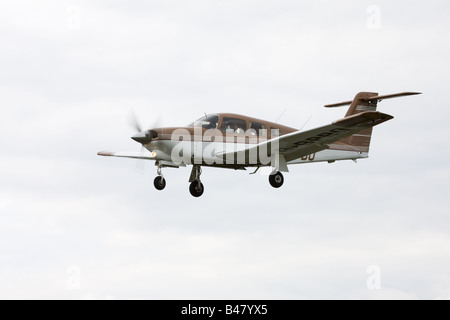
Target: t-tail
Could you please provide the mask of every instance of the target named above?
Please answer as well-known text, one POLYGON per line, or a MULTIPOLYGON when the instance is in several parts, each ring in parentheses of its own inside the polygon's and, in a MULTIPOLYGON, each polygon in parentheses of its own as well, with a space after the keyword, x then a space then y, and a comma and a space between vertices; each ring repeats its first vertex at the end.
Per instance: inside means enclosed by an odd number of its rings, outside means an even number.
POLYGON ((370 143, 372 139, 373 127, 394 118, 390 115, 379 112, 377 110, 378 103, 383 100, 421 94, 416 92, 406 92, 380 96, 377 92, 359 92, 353 100, 327 105, 324 107, 329 108, 343 107, 350 105, 344 118, 333 123, 336 128, 345 128, 355 122, 361 121, 361 119, 367 119, 367 121, 372 121, 371 125, 364 125, 360 131, 356 131, 352 135, 328 144, 327 149, 318 152, 302 158, 291 163, 321 162, 326 161, 330 163, 341 160, 354 160, 368 158, 369 156, 370 143))
POLYGON ((415 92, 407 92, 388 95, 382 95, 372 92, 359 92, 353 100, 324 106, 330 108, 350 106, 344 118, 333 123, 337 128, 344 127, 350 125, 355 121, 357 122, 363 119, 374 122, 370 125, 366 125, 360 130, 347 137, 328 144, 326 149, 294 161, 290 163, 329 162, 330 163, 341 160, 355 160, 363 158, 368 158, 373 131, 373 127, 394 118, 391 116, 377 111, 378 103, 383 100, 419 94, 415 92))

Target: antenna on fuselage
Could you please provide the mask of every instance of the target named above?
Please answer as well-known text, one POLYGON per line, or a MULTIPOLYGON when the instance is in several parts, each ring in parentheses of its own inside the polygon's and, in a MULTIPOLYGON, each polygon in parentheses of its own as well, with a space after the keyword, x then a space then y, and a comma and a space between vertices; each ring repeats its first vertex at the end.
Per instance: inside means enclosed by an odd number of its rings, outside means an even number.
POLYGON ((299 131, 302 131, 309 121, 311 120, 312 116, 312 114, 306 121, 303 125, 299 131))
POLYGON ((287 112, 287 109, 284 109, 284 110, 276 120, 275 123, 279 123, 278 122, 283 115, 287 112))

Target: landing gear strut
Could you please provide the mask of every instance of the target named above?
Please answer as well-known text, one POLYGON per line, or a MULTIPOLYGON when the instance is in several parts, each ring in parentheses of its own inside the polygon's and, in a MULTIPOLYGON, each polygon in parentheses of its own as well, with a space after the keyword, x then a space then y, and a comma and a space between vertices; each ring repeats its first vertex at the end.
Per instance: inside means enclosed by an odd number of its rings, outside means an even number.
POLYGON ((201 167, 198 165, 194 165, 190 176, 189 182, 191 182, 189 189, 190 192, 192 196, 197 197, 203 196, 202 195, 204 191, 204 187, 200 180, 201 171, 201 167))
POLYGON ((163 190, 166 186, 166 182, 162 174, 161 170, 161 166, 158 166, 157 172, 158 176, 154 179, 154 185, 157 190, 163 190))
POLYGON ((282 186, 284 182, 284 178, 281 172, 276 172, 276 173, 269 176, 269 181, 272 187, 276 188, 280 188, 282 186))

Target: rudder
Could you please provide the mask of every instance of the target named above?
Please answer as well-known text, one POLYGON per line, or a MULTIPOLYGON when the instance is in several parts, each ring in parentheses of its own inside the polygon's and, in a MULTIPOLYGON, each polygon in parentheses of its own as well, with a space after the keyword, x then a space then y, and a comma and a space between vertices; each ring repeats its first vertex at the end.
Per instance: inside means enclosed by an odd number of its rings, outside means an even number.
MULTIPOLYGON (((373 127, 370 127, 359 132, 349 137, 342 139, 338 141, 333 144, 332 149, 336 149, 344 151, 356 151, 366 153, 368 153, 370 146, 373 129, 373 127)), ((363 112, 372 111, 377 111, 377 106, 378 100, 369 100, 370 97, 378 96, 378 93, 368 92, 359 92, 355 97, 351 103, 349 108, 345 116, 346 117, 352 116, 363 112)))

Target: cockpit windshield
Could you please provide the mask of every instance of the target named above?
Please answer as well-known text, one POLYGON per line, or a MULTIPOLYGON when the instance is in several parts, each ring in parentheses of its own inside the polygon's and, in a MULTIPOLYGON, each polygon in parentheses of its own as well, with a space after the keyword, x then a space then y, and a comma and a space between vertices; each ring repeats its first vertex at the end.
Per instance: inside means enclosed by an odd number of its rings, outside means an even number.
POLYGON ((202 127, 208 129, 216 129, 218 124, 219 118, 219 117, 220 116, 212 114, 214 115, 205 115, 205 116, 190 124, 188 127, 202 127))

